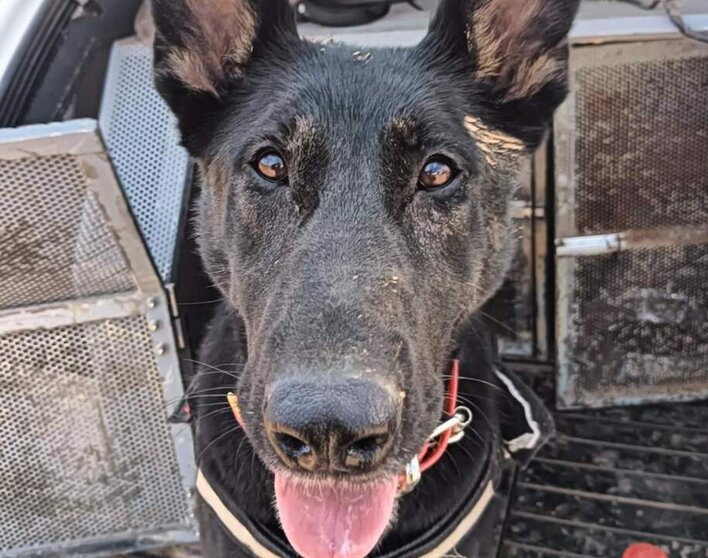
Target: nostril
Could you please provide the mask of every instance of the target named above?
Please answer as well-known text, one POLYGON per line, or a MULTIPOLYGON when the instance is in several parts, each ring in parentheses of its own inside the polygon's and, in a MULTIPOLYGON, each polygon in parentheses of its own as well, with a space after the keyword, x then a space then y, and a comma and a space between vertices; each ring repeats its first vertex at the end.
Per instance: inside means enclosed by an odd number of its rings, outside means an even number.
POLYGON ((389 439, 389 434, 367 436, 354 442, 347 447, 345 455, 345 463, 346 467, 355 469, 367 467, 373 465, 380 457, 383 449, 386 445, 389 439))
POLYGON ((401 419, 401 400, 388 384, 382 384, 374 380, 339 376, 334 380, 324 379, 320 381, 292 378, 278 379, 270 388, 264 415, 265 434, 281 465, 296 470, 330 473, 362 473, 374 470, 384 461, 394 445, 401 419))
POLYGON ((275 433, 274 436, 276 442, 283 453, 290 458, 297 461, 305 457, 312 455, 313 451, 310 445, 306 442, 294 436, 284 433, 275 433))

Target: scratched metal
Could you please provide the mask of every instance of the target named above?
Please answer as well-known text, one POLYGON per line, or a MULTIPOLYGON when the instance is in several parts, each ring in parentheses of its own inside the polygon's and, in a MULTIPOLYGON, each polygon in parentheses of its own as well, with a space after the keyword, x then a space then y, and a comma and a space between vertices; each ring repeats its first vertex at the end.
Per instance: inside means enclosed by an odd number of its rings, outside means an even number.
POLYGON ((88 189, 85 171, 77 157, 58 154, 45 157, 30 156, 16 159, 0 160, 0 190, 2 194, 0 205, 0 309, 87 297, 98 294, 125 292, 135 288, 128 265, 93 193, 88 189))
MULTIPOLYGON (((685 39, 643 43, 591 46, 574 49, 571 57, 573 94, 556 121, 557 237, 682 227, 706 227, 708 221, 708 47, 685 39)), ((630 250, 617 254, 557 259, 558 307, 558 402, 562 407, 601 406, 708 397, 708 245, 672 246, 668 238, 666 247, 630 250)))
POLYGON ((36 549, 76 541, 189 525, 189 512, 169 429, 162 392, 162 378, 155 363, 151 338, 145 317, 139 316, 52 329, 0 335, 0 437, 2 448, 0 465, 0 554, 32 547, 36 549))

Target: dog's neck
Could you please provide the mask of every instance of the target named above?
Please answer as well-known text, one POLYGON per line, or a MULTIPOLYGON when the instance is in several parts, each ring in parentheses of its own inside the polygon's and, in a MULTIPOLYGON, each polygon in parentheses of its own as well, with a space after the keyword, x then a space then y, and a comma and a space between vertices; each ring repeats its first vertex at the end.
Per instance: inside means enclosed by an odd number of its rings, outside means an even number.
MULTIPOLYGON (((379 552, 383 554, 401 547, 422 535, 460 504, 461 497, 479 485, 497 432, 496 400, 498 396, 494 372, 496 353, 492 336, 480 321, 473 320, 463 330, 458 340, 460 365, 459 402, 472 410, 475 418, 461 441, 449 447, 441 460, 423 475, 419 485, 410 493, 400 497, 396 522, 382 540, 379 552)), ((272 474, 265 468, 240 429, 235 428, 233 417, 219 406, 205 406, 203 412, 197 412, 197 455, 202 468, 207 468, 215 483, 235 501, 243 514, 269 531, 280 534, 280 527, 273 504, 274 495, 272 474), (224 437, 214 444, 213 432, 224 437)), ((222 340, 237 338, 236 323, 234 314, 225 312, 222 319, 217 318, 214 328, 225 328, 224 335, 209 336, 220 341, 204 348, 201 356, 207 366, 217 366, 221 363, 234 361, 234 346, 222 340)), ((209 389, 209 395, 218 394, 218 388, 223 386, 224 394, 233 386, 233 379, 226 374, 205 374, 199 383, 199 389, 209 389)), ((214 397, 204 400, 214 402, 214 397)))

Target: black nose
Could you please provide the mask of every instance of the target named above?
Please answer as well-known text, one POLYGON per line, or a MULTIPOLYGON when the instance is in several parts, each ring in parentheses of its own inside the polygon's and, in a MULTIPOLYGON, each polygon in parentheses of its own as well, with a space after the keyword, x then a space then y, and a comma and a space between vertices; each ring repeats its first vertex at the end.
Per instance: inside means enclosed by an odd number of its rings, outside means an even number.
POLYGON ((396 390, 387 388, 373 380, 355 378, 326 382, 299 380, 286 380, 278 382, 274 385, 266 407, 265 420, 266 429, 270 442, 285 465, 291 468, 312 471, 341 472, 361 472, 373 470, 384 458, 390 450, 400 423, 401 398, 396 390))

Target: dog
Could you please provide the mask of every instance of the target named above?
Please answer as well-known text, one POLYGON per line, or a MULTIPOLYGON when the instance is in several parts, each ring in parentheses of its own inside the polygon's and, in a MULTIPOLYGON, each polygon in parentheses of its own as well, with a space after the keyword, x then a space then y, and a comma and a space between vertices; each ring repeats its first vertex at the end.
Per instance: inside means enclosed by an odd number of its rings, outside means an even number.
POLYGON ((204 267, 224 298, 199 351, 200 368, 190 390, 200 476, 197 481, 200 530, 205 556, 302 556, 309 558, 384 556, 492 556, 500 502, 498 489, 508 461, 528 459, 553 429, 548 414, 532 392, 500 364, 493 337, 479 309, 503 283, 516 237, 509 212, 522 161, 542 142, 553 113, 567 94, 567 37, 579 0, 442 0, 425 38, 414 48, 370 50, 300 39, 287 0, 154 0, 156 87, 177 117, 183 144, 198 163, 203 184, 195 215, 199 249, 204 267), (469 409, 473 419, 459 442, 450 446, 419 479, 417 470, 436 427, 447 418, 442 406, 450 399, 455 365, 459 370, 458 392, 453 402, 469 409))

